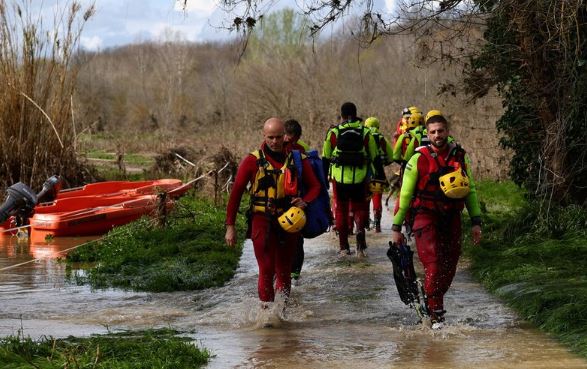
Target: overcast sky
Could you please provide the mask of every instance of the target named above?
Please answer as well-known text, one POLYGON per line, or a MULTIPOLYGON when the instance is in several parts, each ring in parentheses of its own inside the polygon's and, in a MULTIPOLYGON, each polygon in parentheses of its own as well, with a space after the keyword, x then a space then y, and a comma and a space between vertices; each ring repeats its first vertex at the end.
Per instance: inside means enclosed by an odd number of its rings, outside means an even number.
MULTIPOLYGON (((187 9, 183 10, 183 0, 77 0, 82 3, 84 10, 90 3, 95 3, 96 13, 85 26, 80 42, 82 47, 89 50, 97 50, 142 41, 159 41, 165 39, 165 34, 174 33, 181 35, 182 39, 192 41, 204 41, 223 40, 236 36, 221 28, 231 18, 216 7, 217 0, 187 0, 187 9)), ((46 19, 51 19, 57 7, 61 8, 65 5, 70 4, 72 0, 32 0, 33 7, 46 19)), ((298 4, 302 4, 304 0, 264 0, 263 4, 271 4, 271 10, 277 10, 287 7, 299 9, 298 4)), ((390 9, 394 0, 374 0, 375 8, 384 11, 390 9)))

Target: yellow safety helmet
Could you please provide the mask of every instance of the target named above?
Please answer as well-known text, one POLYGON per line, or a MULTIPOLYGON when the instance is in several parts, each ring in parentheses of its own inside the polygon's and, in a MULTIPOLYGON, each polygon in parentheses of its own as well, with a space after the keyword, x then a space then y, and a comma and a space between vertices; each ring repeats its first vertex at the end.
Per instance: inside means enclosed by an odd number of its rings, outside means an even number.
POLYGON ((407 120, 406 125, 406 130, 409 130, 419 126, 423 124, 423 117, 421 113, 419 112, 414 111, 407 120))
POLYGON ((410 114, 418 113, 422 114, 422 112, 418 107, 414 106, 410 106, 408 109, 410 112, 410 114))
POLYGON ((420 109, 418 107, 414 106, 410 106, 405 108, 402 110, 402 117, 408 117, 412 114, 416 112, 420 113, 420 114, 422 113, 420 109))
POLYGON ((460 199, 464 198, 468 195, 470 191, 469 180, 465 171, 459 166, 457 166, 456 170, 440 177, 439 178, 440 186, 445 195, 450 198, 456 199, 460 199))
POLYGON ((369 189, 371 193, 383 193, 383 190, 384 192, 386 186, 386 182, 381 180, 371 180, 369 184, 369 189))
POLYGON ((425 123, 427 123, 430 118, 434 116, 443 116, 442 112, 439 110, 430 110, 426 115, 425 119, 425 123))
POLYGON ((306 217, 304 212, 301 208, 293 206, 281 215, 278 219, 280 225, 286 232, 290 233, 294 233, 298 232, 302 230, 306 223, 306 217))
POLYGON ((371 128, 379 128, 380 126, 380 124, 378 118, 374 117, 370 117, 366 119, 364 123, 366 127, 371 128))

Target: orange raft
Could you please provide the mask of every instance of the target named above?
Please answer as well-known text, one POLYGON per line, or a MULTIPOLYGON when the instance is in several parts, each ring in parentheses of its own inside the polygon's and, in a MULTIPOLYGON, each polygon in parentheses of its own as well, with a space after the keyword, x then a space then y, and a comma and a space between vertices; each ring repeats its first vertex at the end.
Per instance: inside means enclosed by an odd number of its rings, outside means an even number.
MULTIPOLYGON (((72 236, 101 235, 114 227, 128 223, 141 217, 153 213, 157 206, 159 193, 166 193, 166 209, 172 208, 174 201, 186 192, 192 187, 192 183, 182 184, 182 180, 174 179, 161 179, 157 180, 133 182, 129 181, 114 181, 89 184, 82 187, 60 191, 54 201, 39 204, 35 207, 33 216, 30 220, 31 236, 37 239, 41 236, 72 236)), ((0 230, 12 228, 10 219, 0 226, 0 230)))
POLYGON ((159 180, 137 181, 110 181, 93 183, 74 188, 61 190, 57 194, 56 199, 61 199, 85 196, 98 196, 102 197, 115 196, 137 196, 149 194, 155 194, 164 191, 169 191, 182 186, 182 181, 178 179, 157 179, 159 180))

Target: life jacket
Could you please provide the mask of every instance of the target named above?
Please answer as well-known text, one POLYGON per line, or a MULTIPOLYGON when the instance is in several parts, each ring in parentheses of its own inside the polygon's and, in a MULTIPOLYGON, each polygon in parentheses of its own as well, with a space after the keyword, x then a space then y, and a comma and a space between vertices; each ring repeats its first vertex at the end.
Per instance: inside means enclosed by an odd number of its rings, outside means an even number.
POLYGON ((463 210, 466 199, 453 199, 446 197, 440 187, 439 178, 443 175, 453 171, 458 167, 466 169, 465 162, 465 151, 459 145, 453 144, 449 144, 449 154, 446 160, 435 153, 430 145, 420 147, 415 150, 428 161, 428 171, 425 173, 418 173, 418 179, 414 196, 411 207, 417 211, 425 210, 443 213, 463 210))
MULTIPOLYGON (((426 132, 421 126, 408 131, 407 131, 401 135, 398 139, 394 148, 393 159, 398 162, 402 163, 406 163, 415 153, 415 149, 419 147, 425 145, 422 143, 425 136, 427 139, 426 132)), ((425 141, 429 144, 429 139, 425 141)))
POLYGON ((363 182, 368 176, 370 172, 370 163, 365 141, 367 140, 371 130, 361 125, 360 121, 355 122, 346 122, 332 129, 336 139, 336 143, 332 150, 331 164, 329 170, 329 176, 337 182, 344 184, 355 184, 363 182))
POLYGON ((287 156, 284 164, 280 169, 274 168, 266 158, 262 150, 257 150, 250 153, 256 157, 258 170, 250 190, 251 210, 254 213, 269 213, 273 215, 279 215, 288 208, 291 197, 297 195, 298 189, 298 178, 291 155, 287 156), (290 187, 295 185, 295 189, 290 187))
POLYGON ((374 139, 378 149, 378 156, 380 157, 382 165, 386 166, 392 163, 391 158, 388 157, 385 146, 387 144, 384 136, 379 132, 372 130, 371 133, 374 139))

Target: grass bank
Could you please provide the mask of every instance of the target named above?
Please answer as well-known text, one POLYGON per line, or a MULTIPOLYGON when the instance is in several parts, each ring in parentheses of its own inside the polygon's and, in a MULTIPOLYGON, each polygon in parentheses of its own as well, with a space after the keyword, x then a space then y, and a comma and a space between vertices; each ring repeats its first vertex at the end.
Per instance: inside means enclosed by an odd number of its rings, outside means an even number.
MULTIPOLYGON (((224 242, 224 232, 225 208, 212 206, 207 200, 185 196, 176 205, 168 220, 166 228, 155 227, 151 219, 146 218, 115 229, 98 242, 92 243, 78 249, 68 255, 70 277, 80 283, 88 283, 95 288, 105 288, 112 287, 140 291, 162 292, 167 291, 194 290, 220 286, 233 277, 242 251, 242 245, 232 249, 227 247, 224 242), (72 269, 72 263, 90 263, 91 267, 81 271, 72 269)), ((244 238, 245 227, 243 221, 239 219, 240 240, 244 238)))
POLYGON ((510 183, 483 183, 479 183, 485 227, 484 238, 480 247, 472 247, 469 239, 466 243, 465 252, 471 260, 473 274, 488 289, 504 300, 524 318, 537 325, 540 329, 553 335, 583 357, 587 357, 587 269, 587 210, 576 206, 550 209, 548 217, 540 216, 540 205, 525 201, 521 190, 510 183))
POLYGON ((164 329, 145 331, 131 332, 94 336, 82 338, 70 337, 62 339, 55 339, 47 337, 36 340, 19 335, 0 338, 0 362, 5 369, 37 368, 42 369, 81 368, 108 369, 138 369, 147 368, 176 369, 199 368, 208 362, 210 354, 207 350, 199 348, 188 338, 177 336, 178 332, 171 330, 164 329))

